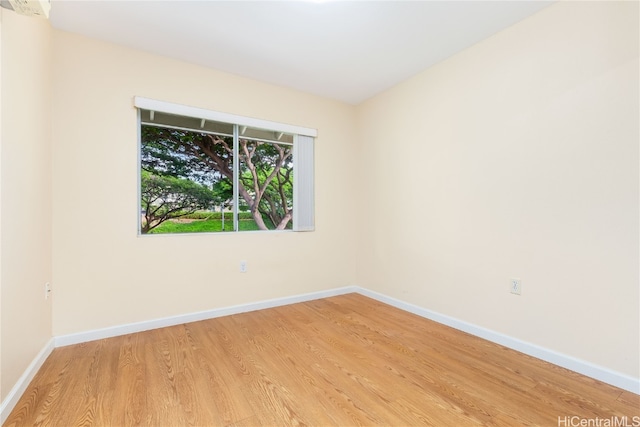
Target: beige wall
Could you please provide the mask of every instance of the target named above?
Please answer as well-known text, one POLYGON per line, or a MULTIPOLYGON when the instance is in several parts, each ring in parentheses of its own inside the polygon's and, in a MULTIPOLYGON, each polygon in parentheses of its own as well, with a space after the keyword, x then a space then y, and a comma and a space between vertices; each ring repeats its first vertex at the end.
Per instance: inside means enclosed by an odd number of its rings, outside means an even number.
POLYGON ((55 298, 53 316, 54 336, 112 326, 351 285, 355 283, 354 167, 356 143, 354 107, 177 61, 57 31, 54 35, 53 182, 55 196, 53 206, 55 298), (318 129, 316 144, 316 231, 311 233, 262 233, 138 236, 137 141, 136 111, 131 104, 135 95, 171 102, 318 129), (239 273, 239 260, 248 261, 248 274, 239 273))
POLYGON ((50 138, 50 27, 46 20, 25 18, 0 8, 2 69, 0 85, 2 89, 0 110, 2 124, 0 136, 1 228, 2 233, 0 258, 1 362, 0 398, 3 400, 30 363, 51 338, 51 300, 44 300, 44 283, 51 280, 51 229, 50 138))
POLYGON ((367 191, 360 200, 360 209, 369 209, 361 224, 357 278, 361 285, 416 305, 638 378, 639 374, 639 219, 638 2, 569 2, 559 3, 482 42, 361 105, 358 111, 360 146, 368 170, 385 172, 365 174, 367 191), (523 290, 521 297, 509 294, 509 278, 522 278, 523 290))

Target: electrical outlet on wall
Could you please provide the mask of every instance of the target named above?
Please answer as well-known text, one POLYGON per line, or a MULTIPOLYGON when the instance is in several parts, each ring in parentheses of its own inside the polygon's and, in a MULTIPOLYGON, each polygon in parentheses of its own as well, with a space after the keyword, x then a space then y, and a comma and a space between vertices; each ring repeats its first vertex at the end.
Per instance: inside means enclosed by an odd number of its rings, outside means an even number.
POLYGON ((522 291, 522 283, 521 279, 517 278, 512 278, 510 281, 510 291, 512 294, 521 295, 522 291))
POLYGON ((45 300, 49 298, 51 291, 52 293, 51 284, 48 282, 47 281, 44 285, 45 295, 45 300))
POLYGON ((246 273, 248 269, 248 266, 247 261, 243 260, 241 260, 240 263, 240 272, 242 273, 246 273))

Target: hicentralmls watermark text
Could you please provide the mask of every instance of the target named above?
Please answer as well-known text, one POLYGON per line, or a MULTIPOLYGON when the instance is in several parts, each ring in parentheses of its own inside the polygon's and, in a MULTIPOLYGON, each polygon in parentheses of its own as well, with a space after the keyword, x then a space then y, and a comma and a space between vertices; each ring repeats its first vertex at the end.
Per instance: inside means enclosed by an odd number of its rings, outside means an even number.
POLYGON ((589 418, 577 416, 558 416, 558 427, 640 427, 640 416, 626 417, 628 416, 614 416, 607 418, 603 418, 597 417, 593 418, 589 418))

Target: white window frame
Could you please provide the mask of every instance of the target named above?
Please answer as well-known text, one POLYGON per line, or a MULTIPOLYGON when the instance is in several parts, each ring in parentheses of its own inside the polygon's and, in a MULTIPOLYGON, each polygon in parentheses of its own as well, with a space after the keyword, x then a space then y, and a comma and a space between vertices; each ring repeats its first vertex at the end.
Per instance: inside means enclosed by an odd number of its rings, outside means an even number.
POLYGON ((135 96, 133 105, 137 108, 172 114, 208 120, 264 129, 293 134, 306 136, 314 138, 317 137, 317 130, 315 129, 281 123, 237 115, 194 107, 160 101, 152 99, 135 96))
MULTIPOLYGON (((316 129, 286 124, 210 110, 135 96, 133 104, 139 110, 146 110, 213 121, 234 124, 234 139, 238 138, 238 128, 244 126, 270 130, 294 135, 293 152, 293 160, 295 175, 293 186, 293 231, 311 231, 315 230, 314 199, 314 144, 317 133, 316 129)), ((238 201, 238 177, 235 173, 233 182, 234 194, 234 201, 238 201)), ((237 151, 237 144, 234 144, 234 170, 238 170, 239 157, 237 151)), ((234 203, 234 230, 238 232, 238 220, 237 203, 234 203)), ((141 125, 140 114, 138 114, 138 144, 140 148, 140 133, 141 125)), ((138 182, 138 191, 140 191, 140 182, 138 182)), ((140 194, 137 201, 140 203, 140 194)))

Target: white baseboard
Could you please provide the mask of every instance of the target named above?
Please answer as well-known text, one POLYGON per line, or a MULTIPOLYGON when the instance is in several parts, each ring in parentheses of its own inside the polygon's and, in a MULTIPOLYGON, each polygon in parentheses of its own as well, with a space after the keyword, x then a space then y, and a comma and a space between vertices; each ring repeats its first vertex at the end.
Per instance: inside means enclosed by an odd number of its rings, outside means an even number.
POLYGON ((105 328, 61 336, 53 337, 30 364, 6 397, 0 404, 0 426, 4 423, 34 377, 54 348, 112 337, 191 322, 235 314, 280 306, 350 293, 357 292, 358 287, 345 287, 273 299, 187 314, 105 328))
POLYGON ((350 293, 358 292, 358 287, 345 287, 273 299, 256 302, 186 314, 116 326, 83 332, 55 337, 55 346, 59 347, 133 333, 208 319, 235 314, 280 306, 350 293))
POLYGON ((55 346, 57 347, 85 342, 202 320, 285 305, 356 292, 401 309, 459 330, 568 369, 640 395, 640 379, 632 377, 586 361, 570 356, 524 341, 448 316, 363 288, 356 286, 345 287, 267 300, 251 303, 158 319, 55 337, 55 346))
POLYGON ((454 328, 568 369, 640 395, 640 379, 636 378, 563 354, 484 328, 363 288, 356 286, 339 288, 273 299, 152 320, 122 325, 55 337, 50 340, 31 363, 0 405, 0 425, 4 423, 33 378, 54 348, 175 325, 246 312, 352 293, 358 293, 403 310, 454 328))
POLYGON ((38 353, 34 359, 29 365, 5 398, 0 404, 0 425, 4 424, 9 415, 43 364, 55 347, 55 342, 52 337, 47 343, 42 350, 38 353))
POLYGON ((403 310, 454 328, 531 356, 551 363, 631 392, 640 395, 640 379, 629 376, 592 363, 533 344, 472 324, 384 295, 364 288, 356 287, 356 292, 403 310))

